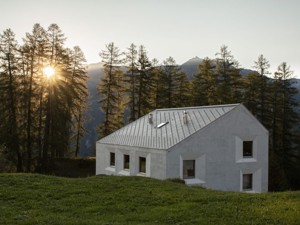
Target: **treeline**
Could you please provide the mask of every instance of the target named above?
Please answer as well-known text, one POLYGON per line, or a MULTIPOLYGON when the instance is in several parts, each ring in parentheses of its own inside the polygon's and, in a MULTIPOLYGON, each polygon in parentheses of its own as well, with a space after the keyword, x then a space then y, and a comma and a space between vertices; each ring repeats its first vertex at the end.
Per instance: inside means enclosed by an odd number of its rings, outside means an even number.
POLYGON ((226 46, 222 46, 214 59, 205 58, 199 65, 199 72, 193 75, 192 79, 188 80, 187 76, 170 56, 160 64, 157 59, 149 60, 145 47, 131 44, 124 54, 114 43, 110 43, 100 53, 104 67, 104 75, 98 87, 98 92, 101 97, 100 101, 101 109, 105 114, 104 122, 100 125, 99 136, 103 137, 123 126, 125 122, 131 122, 151 111, 158 108, 165 108, 236 103, 243 103, 260 121, 269 131, 270 136, 269 143, 269 190, 300 189, 300 163, 299 102, 294 98, 298 92, 293 85, 293 74, 286 62, 279 65, 277 71, 272 75, 269 71, 270 66, 268 60, 261 54, 253 65, 256 71, 243 75, 238 62, 226 46))
POLYGON ((58 25, 52 24, 46 29, 36 23, 31 33, 26 33, 22 45, 18 44, 12 30, 8 29, 3 32, 0 37, 0 157, 4 157, 8 161, 14 163, 18 172, 25 171, 48 172, 54 158, 73 155, 77 155, 80 147, 79 142, 84 130, 82 124, 87 95, 86 80, 87 80, 84 54, 78 46, 71 49, 65 47, 65 37, 58 25))

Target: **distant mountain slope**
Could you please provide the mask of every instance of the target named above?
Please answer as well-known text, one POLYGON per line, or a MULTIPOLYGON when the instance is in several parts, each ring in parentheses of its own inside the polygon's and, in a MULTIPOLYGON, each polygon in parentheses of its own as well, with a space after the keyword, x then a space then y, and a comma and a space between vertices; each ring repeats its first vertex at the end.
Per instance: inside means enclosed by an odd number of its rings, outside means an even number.
POLYGON ((193 58, 189 60, 181 65, 181 70, 186 73, 189 79, 191 79, 194 73, 195 75, 198 71, 198 67, 199 65, 203 60, 196 56, 196 57, 193 58))
POLYGON ((103 115, 99 108, 100 106, 98 102, 99 98, 97 92, 97 87, 103 74, 102 63, 98 63, 96 64, 92 64, 88 65, 87 73, 88 77, 87 85, 89 93, 88 104, 88 109, 85 113, 86 123, 85 121, 84 127, 89 132, 85 134, 81 142, 81 146, 80 155, 85 156, 95 155, 95 143, 97 139, 97 132, 96 130, 98 126, 102 121, 103 115))

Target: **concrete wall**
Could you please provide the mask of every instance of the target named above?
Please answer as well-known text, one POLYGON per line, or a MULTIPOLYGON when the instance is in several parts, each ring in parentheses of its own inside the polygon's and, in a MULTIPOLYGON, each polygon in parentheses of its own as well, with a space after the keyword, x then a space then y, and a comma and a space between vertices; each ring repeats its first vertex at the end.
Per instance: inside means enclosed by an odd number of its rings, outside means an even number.
POLYGON ((168 152, 167 159, 167 178, 182 178, 182 160, 195 160, 196 168, 195 179, 186 179, 187 184, 196 184, 213 189, 229 191, 242 191, 242 174, 253 173, 253 187, 252 192, 268 192, 268 133, 265 129, 249 112, 244 106, 241 105, 225 115, 171 148, 168 152), (253 158, 243 158, 242 152, 243 146, 243 141, 253 141, 253 158))
POLYGON ((144 176, 151 177, 159 179, 166 179, 166 150, 162 150, 141 148, 127 146, 123 146, 103 144, 97 142, 96 147, 96 175, 101 174, 111 175, 140 176, 144 176), (146 157, 146 173, 139 173, 139 157, 146 157), (124 169, 124 154, 130 155, 130 169, 128 170, 124 169), (110 152, 114 152, 116 161, 114 167, 110 167, 110 152))

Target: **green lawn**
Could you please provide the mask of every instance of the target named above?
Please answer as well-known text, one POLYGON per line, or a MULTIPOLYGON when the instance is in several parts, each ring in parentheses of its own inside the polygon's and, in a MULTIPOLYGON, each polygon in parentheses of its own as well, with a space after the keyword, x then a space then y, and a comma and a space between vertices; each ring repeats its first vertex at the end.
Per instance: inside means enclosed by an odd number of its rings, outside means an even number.
POLYGON ((87 178, 66 178, 28 174, 0 174, 0 224, 68 224, 72 225, 83 224, 190 224, 300 224, 300 192, 291 192, 260 194, 246 194, 215 191, 194 187, 188 187, 182 184, 139 177, 98 176, 87 178))

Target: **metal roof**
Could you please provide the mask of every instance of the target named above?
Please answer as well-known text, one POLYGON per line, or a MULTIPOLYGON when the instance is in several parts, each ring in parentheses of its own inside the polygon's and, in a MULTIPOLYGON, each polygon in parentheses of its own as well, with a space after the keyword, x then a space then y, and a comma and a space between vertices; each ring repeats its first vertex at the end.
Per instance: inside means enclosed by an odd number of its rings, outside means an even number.
POLYGON ((206 126, 227 113, 239 105, 240 104, 231 104, 229 105, 221 105, 209 106, 191 107, 179 108, 159 109, 155 110, 105 137, 99 140, 98 143, 117 145, 131 146, 147 148, 162 149, 168 149, 206 126), (151 118, 152 123, 149 123, 149 115, 151 118), (184 116, 185 112, 187 117, 185 122, 184 116))

